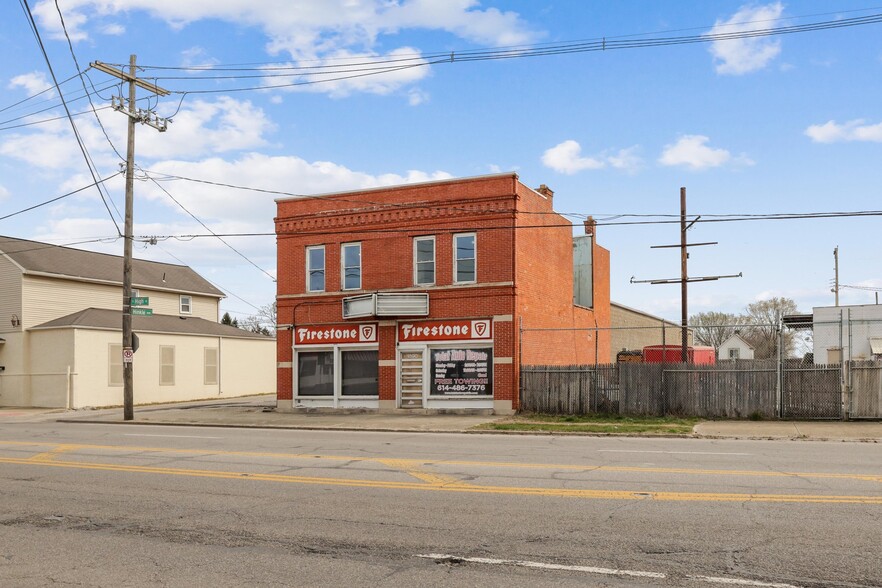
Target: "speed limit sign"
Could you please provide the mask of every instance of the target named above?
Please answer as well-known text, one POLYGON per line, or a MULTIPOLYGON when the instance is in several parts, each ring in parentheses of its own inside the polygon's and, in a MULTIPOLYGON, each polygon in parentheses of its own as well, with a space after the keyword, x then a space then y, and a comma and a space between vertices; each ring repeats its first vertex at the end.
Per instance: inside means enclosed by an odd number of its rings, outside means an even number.
POLYGON ((132 363, 133 359, 134 351, 130 348, 125 348, 123 351, 123 363, 132 363))

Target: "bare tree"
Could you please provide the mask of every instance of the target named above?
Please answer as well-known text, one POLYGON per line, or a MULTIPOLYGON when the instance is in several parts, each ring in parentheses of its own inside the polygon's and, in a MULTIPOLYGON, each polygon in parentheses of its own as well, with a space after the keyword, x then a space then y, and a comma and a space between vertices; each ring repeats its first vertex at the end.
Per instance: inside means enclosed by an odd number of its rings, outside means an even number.
MULTIPOLYGON (((751 326, 744 331, 743 336, 754 347, 755 359, 775 358, 778 353, 779 334, 778 330, 783 316, 798 313, 796 302, 788 298, 775 298, 750 304, 746 307, 747 315, 747 321, 751 326)), ((795 334, 791 331, 784 331, 781 335, 783 357, 788 357, 793 354, 795 346, 795 334)))
POLYGON ((693 332, 695 341, 701 345, 712 346, 718 352, 721 345, 730 337, 737 332, 737 324, 743 322, 743 318, 731 313, 715 312, 711 311, 696 314, 689 318, 689 325, 693 332))
POLYGON ((254 332, 270 336, 274 336, 276 332, 277 318, 277 307, 275 302, 259 308, 257 314, 249 316, 242 321, 242 328, 254 332))

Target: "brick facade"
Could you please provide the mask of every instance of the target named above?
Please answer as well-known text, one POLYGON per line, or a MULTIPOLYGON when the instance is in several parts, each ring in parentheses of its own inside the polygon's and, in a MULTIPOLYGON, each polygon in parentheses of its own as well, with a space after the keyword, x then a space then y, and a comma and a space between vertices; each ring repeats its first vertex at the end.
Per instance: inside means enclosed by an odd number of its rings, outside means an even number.
POLYGON ((277 201, 276 231, 278 242, 278 401, 293 400, 296 367, 290 327, 361 322, 379 323, 379 407, 394 407, 398 392, 397 353, 400 346, 396 326, 401 320, 491 319, 493 327, 492 407, 503 411, 517 408, 519 362, 560 364, 593 362, 609 360, 609 331, 599 331, 602 340, 585 343, 583 331, 548 331, 541 344, 519 347, 519 328, 577 329, 609 326, 609 253, 594 244, 594 309, 573 306, 572 229, 566 219, 553 212, 551 190, 534 191, 521 183, 513 173, 277 201), (429 316, 342 319, 342 299, 373 292, 429 293, 429 316), (454 278, 454 234, 471 233, 476 237, 476 283, 456 284, 454 278), (434 286, 414 285, 414 237, 433 236, 435 241, 434 286), (361 289, 342 291, 341 246, 348 243, 361 243, 361 289), (325 284, 322 292, 307 292, 307 247, 325 246, 325 284))

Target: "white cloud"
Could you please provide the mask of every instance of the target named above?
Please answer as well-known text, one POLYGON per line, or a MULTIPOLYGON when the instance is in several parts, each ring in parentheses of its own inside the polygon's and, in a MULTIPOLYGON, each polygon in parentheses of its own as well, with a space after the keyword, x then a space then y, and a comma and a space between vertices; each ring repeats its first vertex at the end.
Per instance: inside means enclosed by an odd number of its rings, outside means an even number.
MULTIPOLYGON (((219 183, 273 190, 285 193, 314 194, 452 178, 446 171, 427 172, 412 170, 404 174, 389 173, 376 175, 355 171, 336 163, 325 161, 309 162, 295 156, 272 156, 256 153, 250 153, 232 161, 212 158, 196 162, 184 161, 163 161, 152 164, 150 170, 155 172, 207 180, 219 183)), ((285 197, 285 194, 257 192, 184 181, 163 182, 163 186, 193 213, 207 222, 228 219, 266 228, 275 214, 275 198, 285 197)), ((145 183, 140 192, 152 200, 158 200, 177 210, 176 205, 152 183, 145 183)))
MULTIPOLYGON (((309 61, 309 67, 328 67, 330 73, 320 74, 312 74, 307 77, 295 78, 286 73, 280 75, 276 73, 279 67, 297 67, 300 63, 274 64, 273 70, 267 70, 268 76, 262 82, 267 87, 282 86, 276 89, 284 91, 327 93, 334 98, 343 98, 355 92, 362 92, 383 95, 388 95, 407 85, 413 84, 430 75, 431 71, 426 60, 421 57, 419 50, 409 47, 401 47, 385 54, 363 53, 358 54, 343 50, 338 51, 321 59, 316 58, 309 61), (389 67, 388 71, 374 76, 377 67, 389 67), (394 61, 391 65, 372 65, 372 62, 382 62, 387 60, 394 61), (269 77, 275 73, 277 77, 269 77)), ((412 89, 409 100, 413 106, 429 96, 417 89, 412 89)))
POLYGON ((720 148, 713 148, 706 145, 709 140, 708 136, 698 135, 684 135, 675 143, 666 145, 659 160, 660 164, 667 166, 682 166, 697 170, 722 166, 728 164, 752 165, 755 163, 745 155, 734 156, 727 150, 720 148))
MULTIPOLYGON (((386 0, 264 0, 192 1, 170 0, 67 0, 63 5, 67 29, 78 41, 89 37, 86 29, 90 18, 112 16, 123 12, 144 11, 152 17, 179 28, 200 20, 217 19, 240 25, 258 27, 270 38, 269 49, 276 52, 287 51, 295 58, 310 58, 342 48, 356 46, 371 47, 380 34, 394 34, 403 29, 443 30, 473 42, 500 46, 527 43, 537 40, 540 35, 530 29, 517 13, 493 8, 481 9, 479 0, 407 0, 391 2, 386 0)), ((44 0, 35 6, 34 11, 43 26, 57 35, 62 32, 53 0, 44 0)))
POLYGON ((413 88, 408 91, 408 103, 412 106, 416 106, 421 104, 427 101, 429 97, 428 93, 417 88, 413 88))
POLYGON ((11 79, 8 85, 8 89, 24 88, 29 96, 34 95, 53 87, 47 80, 45 73, 37 71, 16 76, 11 79))
POLYGON ((10 196, 10 192, 2 185, 0 185, 0 200, 2 200, 6 199, 10 196))
POLYGON ((882 123, 874 124, 865 124, 864 119, 857 119, 841 124, 831 120, 821 125, 811 125, 805 130, 804 134, 811 138, 814 142, 823 143, 854 141, 882 142, 882 123))
MULTIPOLYGON (((74 42, 87 39, 92 21, 99 29, 103 20, 127 12, 142 11, 174 28, 182 28, 193 22, 212 19, 261 30, 269 38, 265 49, 271 54, 288 53, 296 65, 314 66, 327 59, 334 59, 334 65, 340 65, 339 58, 399 57, 405 52, 421 60, 419 51, 406 47, 380 52, 374 50, 381 36, 393 36, 404 30, 420 29, 446 32, 469 41, 486 45, 504 46, 534 42, 543 36, 531 28, 517 13, 490 8, 482 9, 479 0, 297 0, 261 0, 190 1, 170 0, 68 0, 63 4, 66 26, 74 42)), ((425 77, 429 68, 424 66, 401 69, 380 74, 299 87, 304 90, 342 96, 355 92, 386 94, 425 77)), ((63 35, 53 0, 42 0, 33 9, 41 25, 57 38, 63 35)), ((425 96, 410 94, 410 102, 425 100, 425 96)))
POLYGON ((613 154, 605 152, 595 157, 582 157, 580 144, 574 140, 567 140, 546 150, 542 156, 542 161, 545 166, 558 172, 570 175, 588 169, 593 170, 611 167, 622 170, 631 171, 635 170, 641 165, 642 161, 635 153, 638 148, 635 146, 627 149, 623 149, 613 154))
MULTIPOLYGON (((717 73, 724 75, 740 75, 762 69, 781 52, 781 41, 765 37, 748 37, 738 39, 714 41, 709 49, 714 58, 717 73)), ((749 31, 768 28, 771 23, 764 22, 780 18, 784 7, 781 1, 766 5, 745 5, 726 21, 717 20, 714 26, 707 34, 714 35, 749 31)))
MULTIPOLYGON (((276 128, 263 111, 248 101, 222 97, 214 101, 196 100, 184 104, 165 133, 159 133, 148 127, 137 127, 137 154, 140 161, 185 157, 195 158, 210 154, 247 150, 267 145, 266 136, 276 128)), ((15 158, 45 169, 81 169, 84 164, 67 120, 58 120, 40 124, 38 130, 0 137, 0 154, 15 158)), ((104 134, 92 116, 77 117, 77 127, 83 140, 99 169, 115 168, 119 159, 112 150, 104 134)), ((113 111, 100 113, 101 119, 110 139, 119 151, 125 150, 127 121, 125 116, 113 111)))
POLYGON ((124 26, 120 24, 116 23, 113 23, 105 25, 101 28, 101 32, 106 35, 115 36, 120 36, 125 34, 126 30, 124 26))
POLYGON ((209 56, 208 52, 203 47, 195 46, 181 52, 181 65, 184 67, 209 67, 218 63, 218 60, 209 56))

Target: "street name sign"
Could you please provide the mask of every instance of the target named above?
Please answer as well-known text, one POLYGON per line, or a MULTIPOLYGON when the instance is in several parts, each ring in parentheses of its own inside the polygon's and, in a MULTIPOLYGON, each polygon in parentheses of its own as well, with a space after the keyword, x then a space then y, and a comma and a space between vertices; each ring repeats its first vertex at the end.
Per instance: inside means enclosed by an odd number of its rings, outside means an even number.
POLYGON ((130 313, 134 316, 150 316, 153 314, 153 310, 149 308, 132 308, 130 313))
POLYGON ((149 303, 149 297, 130 297, 130 304, 133 306, 147 306, 149 303))

